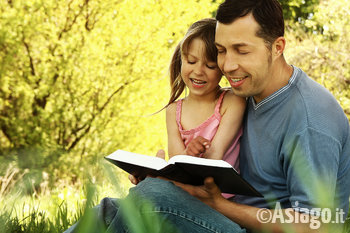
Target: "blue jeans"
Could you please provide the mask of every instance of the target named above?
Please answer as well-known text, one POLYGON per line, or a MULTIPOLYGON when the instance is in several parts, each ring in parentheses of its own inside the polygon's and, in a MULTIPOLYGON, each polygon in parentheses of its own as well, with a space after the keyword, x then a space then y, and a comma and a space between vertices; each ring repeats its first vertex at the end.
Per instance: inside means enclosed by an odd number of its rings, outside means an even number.
POLYGON ((179 232, 188 233, 211 233, 215 232, 236 233, 240 232, 244 233, 247 231, 221 214, 187 193, 170 182, 155 178, 147 178, 129 191, 129 195, 124 200, 118 199, 104 198, 99 205, 95 207, 90 215, 89 220, 85 221, 83 219, 64 232, 67 233, 86 232, 106 232, 110 233, 129 232, 133 232, 138 233, 145 232, 156 233, 154 232, 165 233, 179 232))

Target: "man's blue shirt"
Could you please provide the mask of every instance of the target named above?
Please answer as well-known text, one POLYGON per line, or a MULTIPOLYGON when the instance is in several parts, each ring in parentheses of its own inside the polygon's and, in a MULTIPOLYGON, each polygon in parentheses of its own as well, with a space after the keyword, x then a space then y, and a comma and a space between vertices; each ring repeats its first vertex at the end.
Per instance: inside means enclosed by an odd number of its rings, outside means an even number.
POLYGON ((241 141, 240 165, 241 175, 260 192, 264 195, 265 199, 240 196, 236 196, 235 201, 259 207, 274 208, 277 200, 283 208, 291 207, 302 212, 318 207, 332 207, 341 208, 347 213, 349 206, 350 184, 350 134, 349 121, 335 98, 322 86, 310 78, 300 68, 294 67, 293 74, 287 85, 268 97, 256 104, 253 98, 249 98, 244 126, 244 132, 241 141))

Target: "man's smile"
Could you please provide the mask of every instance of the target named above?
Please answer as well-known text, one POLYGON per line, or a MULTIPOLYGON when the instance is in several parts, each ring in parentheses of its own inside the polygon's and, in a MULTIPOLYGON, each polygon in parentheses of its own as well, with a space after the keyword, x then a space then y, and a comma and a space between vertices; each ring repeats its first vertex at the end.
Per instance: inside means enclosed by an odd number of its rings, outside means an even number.
POLYGON ((244 76, 237 76, 229 77, 227 78, 233 82, 238 82, 246 78, 248 78, 248 75, 244 76))

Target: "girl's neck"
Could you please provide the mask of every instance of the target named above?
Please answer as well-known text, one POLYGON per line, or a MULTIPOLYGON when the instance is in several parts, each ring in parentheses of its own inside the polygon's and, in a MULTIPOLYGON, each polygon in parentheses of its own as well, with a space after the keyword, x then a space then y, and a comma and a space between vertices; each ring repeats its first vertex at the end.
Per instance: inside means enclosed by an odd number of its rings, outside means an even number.
POLYGON ((211 103, 217 100, 222 92, 222 91, 219 85, 214 92, 213 91, 205 95, 192 95, 190 92, 189 94, 186 98, 187 101, 192 102, 203 102, 201 103, 211 102, 211 103))

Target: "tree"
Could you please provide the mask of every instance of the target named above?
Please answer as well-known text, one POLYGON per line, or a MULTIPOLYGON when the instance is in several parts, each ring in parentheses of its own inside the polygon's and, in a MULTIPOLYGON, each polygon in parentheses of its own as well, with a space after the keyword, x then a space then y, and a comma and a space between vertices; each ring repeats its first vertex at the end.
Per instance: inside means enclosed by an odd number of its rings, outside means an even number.
POLYGON ((288 30, 287 35, 289 44, 287 44, 288 51, 286 53, 288 58, 291 63, 301 67, 313 78, 332 92, 343 108, 349 119, 350 119, 350 57, 348 51, 350 51, 350 17, 349 12, 350 6, 350 2, 346 0, 328 0, 321 3, 315 10, 314 17, 305 21, 305 25, 313 34, 304 32, 298 24, 292 23, 288 26, 288 30), (322 28, 322 30, 317 29, 322 28))
POLYGON ((167 67, 173 49, 189 25, 196 20, 209 16, 216 7, 211 1, 139 0, 73 0, 59 1, 29 0, 27 1, 1 1, 0 7, 0 155, 12 151, 23 151, 22 157, 28 156, 28 149, 41 150, 55 158, 64 153, 52 153, 58 150, 62 152, 71 152, 82 156, 109 152, 121 147, 132 150, 142 150, 143 153, 165 144, 165 124, 159 124, 165 118, 161 115, 145 117, 160 109, 166 103, 168 94, 167 67))
POLYGON ((295 22, 303 22, 307 19, 311 17, 313 13, 315 8, 316 8, 320 1, 321 0, 279 0, 281 4, 283 7, 284 18, 287 20, 291 20, 295 22))

